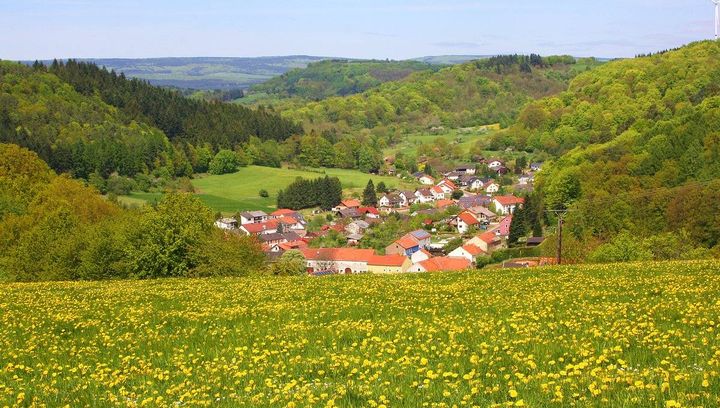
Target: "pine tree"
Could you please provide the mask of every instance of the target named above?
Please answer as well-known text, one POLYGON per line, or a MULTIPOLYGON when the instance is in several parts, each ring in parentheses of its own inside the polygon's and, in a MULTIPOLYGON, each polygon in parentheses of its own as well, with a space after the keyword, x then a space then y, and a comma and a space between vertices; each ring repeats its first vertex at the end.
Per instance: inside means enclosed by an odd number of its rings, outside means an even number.
POLYGON ((520 238, 526 236, 527 232, 526 221, 526 216, 525 218, 526 211, 524 207, 518 207, 514 212, 509 231, 508 242, 511 246, 519 241, 520 238))
POLYGON ((384 182, 382 181, 380 181, 376 187, 376 192, 379 193, 387 193, 388 191, 388 190, 384 182))
POLYGON ((363 193, 363 197, 362 204, 368 206, 377 206, 377 196, 376 192, 375 187, 371 179, 370 179, 363 193))

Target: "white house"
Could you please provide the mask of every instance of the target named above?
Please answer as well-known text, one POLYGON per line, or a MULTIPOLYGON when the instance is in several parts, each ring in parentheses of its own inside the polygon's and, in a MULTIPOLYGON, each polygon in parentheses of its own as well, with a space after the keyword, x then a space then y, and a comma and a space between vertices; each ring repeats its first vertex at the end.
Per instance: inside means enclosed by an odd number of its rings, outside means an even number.
POLYGON ((227 230, 233 230, 237 228, 238 227, 238 223, 236 219, 232 218, 222 218, 215 221, 215 226, 222 229, 227 230))
POLYGON ((346 231, 351 234, 360 234, 364 233, 365 230, 369 228, 369 224, 365 221, 361 220, 356 220, 347 225, 345 228, 346 231))
POLYGON ((438 186, 433 186, 430 190, 434 200, 441 200, 446 198, 446 193, 442 187, 438 186))
POLYGON ((434 195, 429 189, 419 189, 415 192, 416 202, 423 204, 432 202, 435 200, 434 195))
POLYGON ((240 214, 240 224, 242 225, 256 223, 260 223, 268 221, 268 214, 262 211, 247 211, 249 212, 244 212, 240 214))
POLYGON ((432 185, 435 183, 435 179, 432 177, 428 175, 424 175, 420 177, 419 176, 418 180, 421 184, 426 185, 432 185))
POLYGON ((514 213, 516 207, 520 206, 524 203, 524 199, 510 195, 508 196, 498 196, 494 197, 493 201, 496 211, 502 215, 506 215, 514 213))
POLYGON ((424 248, 412 254, 411 259, 411 260, 413 264, 418 263, 431 258, 432 254, 425 249, 424 248))
POLYGON ((474 165, 462 165, 455 168, 455 171, 467 174, 472 175, 476 174, 476 169, 474 165))
POLYGON ((405 207, 412 205, 416 200, 417 198, 414 192, 412 191, 402 191, 398 194, 402 201, 402 206, 405 207))
POLYGON ((478 256, 484 255, 485 253, 482 249, 477 246, 470 244, 466 244, 460 247, 459 247, 452 251, 447 255, 450 257, 461 257, 467 259, 474 264, 478 256))
POLYGON ((455 220, 458 232, 461 234, 465 234, 471 227, 480 225, 480 220, 473 214, 467 211, 464 211, 457 216, 455 220))
POLYGON ((498 184, 492 180, 487 181, 489 182, 484 183, 482 187, 485 192, 489 194, 493 194, 498 192, 500 188, 499 184, 498 184))
POLYGON ((331 273, 352 274, 369 272, 368 264, 375 255, 374 250, 370 249, 334 248, 308 248, 300 250, 306 260, 306 265, 308 273, 331 273))

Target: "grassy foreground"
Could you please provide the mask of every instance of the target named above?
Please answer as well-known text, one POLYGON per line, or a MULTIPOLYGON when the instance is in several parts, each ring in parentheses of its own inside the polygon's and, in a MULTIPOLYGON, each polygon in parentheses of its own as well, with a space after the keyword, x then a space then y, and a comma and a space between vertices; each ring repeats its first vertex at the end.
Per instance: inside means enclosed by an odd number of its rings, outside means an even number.
POLYGON ((29 405, 33 402, 50 406, 142 406, 410 406, 489 406, 495 404, 522 406, 718 406, 720 402, 720 341, 717 327, 720 317, 720 263, 716 262, 659 263, 463 273, 313 278, 268 278, 21 284, 3 285, 0 301, 0 405, 29 405))

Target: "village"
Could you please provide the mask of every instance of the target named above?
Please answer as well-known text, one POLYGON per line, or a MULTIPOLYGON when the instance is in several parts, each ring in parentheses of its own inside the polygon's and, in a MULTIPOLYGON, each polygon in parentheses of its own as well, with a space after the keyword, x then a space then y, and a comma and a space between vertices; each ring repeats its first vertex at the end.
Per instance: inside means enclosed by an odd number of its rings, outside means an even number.
MULTIPOLYGON (((541 170, 542 163, 533 163, 513 174, 501 159, 488 159, 479 164, 457 166, 434 177, 424 172, 418 172, 410 175, 418 187, 414 190, 396 190, 379 192, 372 203, 363 203, 359 197, 345 197, 337 206, 326 212, 316 209, 311 212, 281 209, 268 213, 261 210, 241 212, 233 217, 222 217, 214 224, 223 230, 257 238, 270 263, 274 262, 287 251, 296 250, 305 258, 307 273, 313 276, 368 273, 385 274, 467 270, 474 268, 479 259, 490 257, 494 252, 507 248, 514 213, 523 207, 526 199, 520 195, 532 192, 535 174, 541 170), (400 224, 417 226, 380 248, 364 245, 373 232, 390 219, 397 220, 400 224), (513 183, 509 189, 495 179, 512 177, 513 183)), ((553 262, 548 258, 520 259, 502 263, 502 267, 531 267, 553 262)), ((540 245, 544 237, 528 237, 525 244, 528 248, 540 245)))

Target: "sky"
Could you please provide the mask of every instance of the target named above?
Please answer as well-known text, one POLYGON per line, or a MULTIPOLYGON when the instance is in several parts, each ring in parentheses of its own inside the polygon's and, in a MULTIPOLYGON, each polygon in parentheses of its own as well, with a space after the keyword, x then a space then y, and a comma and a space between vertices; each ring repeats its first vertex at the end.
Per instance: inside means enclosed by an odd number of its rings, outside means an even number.
POLYGON ((240 57, 283 55, 311 55, 355 58, 402 59, 431 55, 482 55, 515 53, 568 54, 576 56, 623 57, 671 48, 713 36, 713 7, 710 0, 534 0, 497 1, 481 0, 374 0, 352 1, 304 0, 0 0, 0 59, 23 60, 58 58, 131 58, 185 56, 217 56, 240 57))

